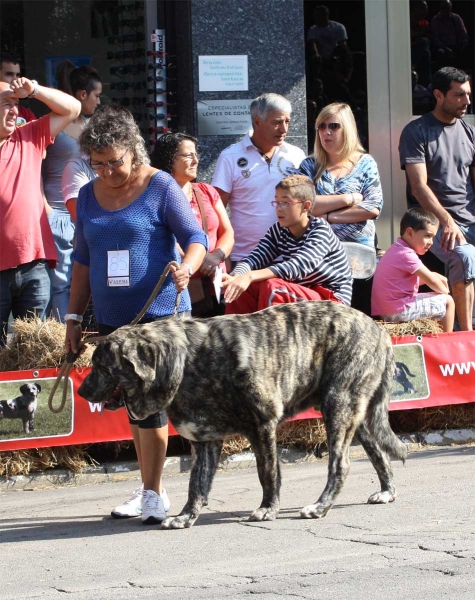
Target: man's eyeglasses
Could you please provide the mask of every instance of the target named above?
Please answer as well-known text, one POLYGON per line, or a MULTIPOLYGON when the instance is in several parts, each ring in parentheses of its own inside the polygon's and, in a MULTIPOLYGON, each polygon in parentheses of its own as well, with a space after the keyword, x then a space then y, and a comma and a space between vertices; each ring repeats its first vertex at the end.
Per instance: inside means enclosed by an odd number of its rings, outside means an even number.
POLYGON ((319 124, 318 123, 317 129, 321 131, 323 131, 328 127, 330 131, 335 131, 341 128, 341 124, 336 122, 327 123, 323 122, 319 124))
POLYGON ((182 158, 185 160, 193 161, 195 158, 198 162, 200 158, 200 154, 197 152, 190 152, 192 153, 184 154, 178 154, 177 156, 182 158))
POLYGON ((281 209, 287 209, 289 206, 297 204, 301 204, 304 202, 302 201, 294 201, 290 202, 286 201, 272 201, 271 204, 273 207, 277 207, 281 209))
POLYGON ((97 171, 107 168, 111 170, 114 170, 119 167, 123 165, 125 161, 125 157, 128 151, 128 148, 122 157, 116 160, 110 161, 105 162, 107 163, 95 162, 89 161, 91 168, 97 171))

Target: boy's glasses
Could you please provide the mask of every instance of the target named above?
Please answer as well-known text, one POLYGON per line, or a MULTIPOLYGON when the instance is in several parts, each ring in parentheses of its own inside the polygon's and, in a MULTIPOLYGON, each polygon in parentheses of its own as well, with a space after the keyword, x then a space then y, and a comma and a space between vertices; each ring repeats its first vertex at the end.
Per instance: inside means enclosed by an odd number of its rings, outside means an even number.
POLYGON ((341 128, 341 124, 336 122, 327 123, 323 122, 319 124, 318 123, 317 129, 321 131, 324 131, 328 126, 328 130, 335 131, 341 128))
POLYGON ((277 207, 281 209, 287 209, 289 206, 303 203, 303 201, 295 201, 291 202, 283 201, 272 201, 271 204, 273 207, 277 207))
POLYGON ((97 171, 106 168, 110 170, 114 170, 119 167, 123 165, 125 161, 125 157, 128 151, 127 149, 122 157, 116 160, 112 161, 107 161, 106 163, 96 162, 91 162, 90 160, 90 165, 93 170, 97 171))

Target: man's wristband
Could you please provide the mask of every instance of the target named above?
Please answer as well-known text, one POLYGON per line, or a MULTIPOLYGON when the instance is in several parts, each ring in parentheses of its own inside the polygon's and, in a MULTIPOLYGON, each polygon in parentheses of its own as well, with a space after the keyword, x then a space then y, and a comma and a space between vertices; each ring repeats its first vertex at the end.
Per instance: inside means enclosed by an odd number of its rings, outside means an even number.
POLYGON ((39 85, 37 81, 35 80, 31 80, 32 85, 33 83, 34 88, 31 94, 28 96, 29 98, 37 96, 37 95, 39 91, 39 85))
POLYGON ((83 316, 78 314, 70 313, 72 314, 65 314, 64 320, 66 321, 66 322, 70 320, 77 321, 78 323, 82 323, 83 319, 83 316))

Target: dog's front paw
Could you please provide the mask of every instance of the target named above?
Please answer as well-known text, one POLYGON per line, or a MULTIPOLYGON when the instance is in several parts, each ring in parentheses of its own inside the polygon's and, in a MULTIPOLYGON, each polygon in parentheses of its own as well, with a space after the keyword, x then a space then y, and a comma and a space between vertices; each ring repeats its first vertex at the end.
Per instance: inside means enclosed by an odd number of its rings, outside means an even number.
POLYGON ((188 528, 192 527, 194 523, 198 517, 198 515, 194 516, 194 517, 190 514, 185 514, 174 517, 169 517, 163 521, 161 525, 161 529, 168 529, 166 530, 175 529, 181 529, 188 528))
POLYGON ((314 518, 323 518, 331 508, 331 505, 324 505, 320 503, 315 503, 302 508, 300 512, 300 516, 307 519, 314 518))
POLYGON ((392 502, 396 499, 396 492, 386 491, 380 491, 371 495, 368 499, 368 503, 373 504, 386 504, 392 502))
POLYGON ((253 512, 249 517, 249 521, 253 521, 257 522, 262 521, 270 521, 275 520, 278 514, 278 509, 266 507, 260 507, 253 512))

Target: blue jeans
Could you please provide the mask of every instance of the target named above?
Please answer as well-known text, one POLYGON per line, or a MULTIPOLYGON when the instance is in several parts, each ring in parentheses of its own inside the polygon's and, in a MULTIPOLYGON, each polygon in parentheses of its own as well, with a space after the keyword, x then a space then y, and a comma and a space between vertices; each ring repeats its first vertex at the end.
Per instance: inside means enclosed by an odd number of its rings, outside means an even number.
POLYGON ((74 253, 73 241, 74 243, 75 226, 69 213, 64 211, 54 210, 48 215, 49 223, 52 231, 56 248, 58 255, 58 260, 55 268, 50 270, 50 276, 52 289, 51 294, 51 303, 47 310, 48 315, 51 313, 56 320, 63 321, 68 308, 74 253))
POLYGON ((6 329, 10 313, 16 318, 32 317, 35 313, 39 318, 44 319, 51 294, 51 285, 49 275, 49 267, 46 260, 37 260, 13 268, 0 271, 0 315, 1 321, 0 346, 4 344, 6 336, 6 329))
POLYGON ((440 226, 434 240, 433 246, 429 250, 445 264, 446 275, 450 285, 454 285, 463 281, 469 281, 475 279, 475 224, 468 226, 459 226, 468 243, 460 245, 457 241, 453 250, 445 250, 440 247, 440 243, 444 227, 440 226))

